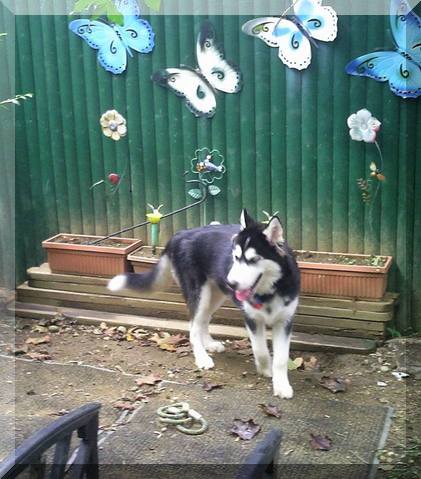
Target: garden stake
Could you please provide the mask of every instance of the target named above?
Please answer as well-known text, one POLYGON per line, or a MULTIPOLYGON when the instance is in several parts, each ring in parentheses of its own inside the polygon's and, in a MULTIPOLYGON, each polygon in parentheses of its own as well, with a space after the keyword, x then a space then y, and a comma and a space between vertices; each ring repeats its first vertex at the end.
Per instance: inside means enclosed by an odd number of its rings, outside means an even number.
MULTIPOLYGON (((196 183, 202 191, 202 198, 196 202, 173 211, 164 215, 162 215, 161 219, 170 217, 194 207, 200 205, 205 202, 208 196, 208 189, 207 185, 200 180, 186 180, 186 183, 196 183)), ((105 240, 119 235, 128 231, 130 231, 140 227, 145 226, 151 223, 151 221, 147 221, 143 222, 136 225, 125 228, 119 231, 103 237, 87 244, 93 245, 97 244, 105 240)), ((189 173, 185 172, 184 176, 189 173)))

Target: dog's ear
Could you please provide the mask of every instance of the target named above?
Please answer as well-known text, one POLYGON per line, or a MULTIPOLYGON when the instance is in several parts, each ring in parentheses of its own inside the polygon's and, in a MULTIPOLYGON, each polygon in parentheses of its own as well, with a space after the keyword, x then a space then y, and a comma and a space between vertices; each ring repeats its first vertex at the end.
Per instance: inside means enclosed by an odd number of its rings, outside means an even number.
POLYGON ((241 213, 240 220, 240 222, 242 229, 245 229, 251 226, 256 223, 255 222, 254 219, 250 216, 249 215, 246 209, 243 209, 241 213))
POLYGON ((281 245, 285 242, 283 228, 278 216, 272 217, 267 226, 263 231, 268 240, 272 244, 277 245, 281 245))

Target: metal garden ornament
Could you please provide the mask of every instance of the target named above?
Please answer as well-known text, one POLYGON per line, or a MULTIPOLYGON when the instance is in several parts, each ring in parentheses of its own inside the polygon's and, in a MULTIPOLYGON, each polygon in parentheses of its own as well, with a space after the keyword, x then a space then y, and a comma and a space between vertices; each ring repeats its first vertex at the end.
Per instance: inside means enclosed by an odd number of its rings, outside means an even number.
POLYGON ((280 59, 287 67, 299 70, 305 69, 310 65, 312 56, 311 43, 317 47, 316 40, 327 42, 335 40, 337 33, 337 14, 331 6, 321 6, 321 0, 297 0, 279 17, 263 17, 248 21, 242 27, 243 32, 251 36, 259 38, 271 47, 278 48, 278 55, 280 59), (293 7, 294 13, 290 15, 285 15, 293 7))
POLYGON ((221 48, 216 44, 214 26, 207 20, 202 26, 198 36, 196 47, 196 53, 198 68, 196 69, 186 66, 181 66, 177 68, 166 68, 153 74, 152 80, 161 86, 167 88, 176 95, 184 99, 186 107, 197 117, 204 117, 211 118, 215 115, 217 103, 216 98, 216 90, 227 93, 238 93, 242 86, 242 78, 240 70, 225 59, 221 48))
POLYGON ((390 9, 390 23, 393 40, 396 46, 396 51, 376 51, 359 57, 350 62, 346 67, 346 72, 351 75, 364 76, 380 82, 389 82, 389 87, 394 94, 403 98, 416 98, 421 95, 421 20, 412 10, 406 0, 391 0, 390 9))
MULTIPOLYGON (((210 195, 216 196, 221 192, 220 188, 213 184, 217 180, 221 180, 226 171, 224 163, 224 158, 218 149, 209 150, 208 148, 196 149, 195 156, 191 161, 191 169, 192 173, 197 174, 199 180, 206 188, 210 195)), ((201 199, 203 195, 203 190, 195 188, 188 191, 188 194, 195 199, 201 199)))
POLYGON ((383 157, 381 149, 376 139, 378 131, 380 130, 381 122, 376 118, 372 116, 371 112, 366 109, 362 109, 355 113, 350 115, 347 121, 350 137, 355 141, 363 141, 366 143, 375 143, 379 156, 380 161, 379 166, 373 161, 369 165, 370 173, 368 179, 359 178, 357 181, 358 186, 361 191, 363 202, 368 203, 377 196, 380 185, 386 178, 383 172, 383 157), (377 182, 375 193, 373 199, 371 193, 372 179, 377 182))
POLYGON ((92 48, 98 50, 98 61, 104 69, 114 74, 121 74, 127 69, 127 55, 133 57, 132 50, 142 53, 148 53, 152 51, 154 47, 154 33, 151 26, 147 21, 140 18, 140 11, 136 0, 114 0, 114 4, 123 16, 123 25, 119 25, 115 22, 110 24, 104 21, 88 19, 81 19, 72 21, 69 25, 71 31, 82 38, 92 48))

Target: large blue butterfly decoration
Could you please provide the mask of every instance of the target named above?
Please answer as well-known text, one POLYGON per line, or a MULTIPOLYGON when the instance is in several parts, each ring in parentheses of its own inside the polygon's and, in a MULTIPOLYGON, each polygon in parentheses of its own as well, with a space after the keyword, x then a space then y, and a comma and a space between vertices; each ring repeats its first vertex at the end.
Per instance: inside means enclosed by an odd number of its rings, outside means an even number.
POLYGON ((421 20, 411 9, 406 0, 391 0, 390 11, 390 22, 393 38, 397 51, 378 51, 361 56, 350 62, 346 67, 346 72, 352 75, 365 76, 383 82, 388 81, 391 91, 402 98, 415 98, 421 95, 421 20))
POLYGON ((280 17, 263 17, 248 21, 242 27, 243 32, 251 36, 259 38, 271 47, 278 48, 278 56, 283 63, 290 68, 302 70, 310 65, 312 56, 311 43, 317 46, 316 40, 327 42, 333 41, 337 35, 337 14, 331 6, 322 6, 322 0, 296 0, 293 4, 294 14, 280 17))
POLYGON ((127 64, 127 54, 133 56, 131 49, 141 53, 148 53, 152 51, 154 47, 154 33, 151 26, 147 21, 140 18, 140 10, 136 0, 114 0, 115 5, 124 17, 124 25, 110 24, 100 21, 85 19, 74 20, 68 25, 71 31, 85 40, 88 45, 98 51, 98 60, 104 69, 114 74, 121 74, 126 70, 127 64))

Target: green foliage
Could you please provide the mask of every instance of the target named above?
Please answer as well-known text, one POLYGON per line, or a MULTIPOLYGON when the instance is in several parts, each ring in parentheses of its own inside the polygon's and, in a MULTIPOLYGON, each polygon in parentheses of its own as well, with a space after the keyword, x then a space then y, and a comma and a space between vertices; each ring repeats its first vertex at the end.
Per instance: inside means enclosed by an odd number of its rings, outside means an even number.
POLYGON ((74 9, 73 14, 81 14, 87 11, 94 19, 102 16, 106 16, 109 22, 121 25, 125 24, 124 23, 124 17, 118 10, 114 4, 112 0, 77 0, 74 9))
POLYGON ((387 331, 390 337, 394 338, 398 338, 401 337, 401 333, 396 329, 393 327, 386 327, 387 331))

